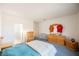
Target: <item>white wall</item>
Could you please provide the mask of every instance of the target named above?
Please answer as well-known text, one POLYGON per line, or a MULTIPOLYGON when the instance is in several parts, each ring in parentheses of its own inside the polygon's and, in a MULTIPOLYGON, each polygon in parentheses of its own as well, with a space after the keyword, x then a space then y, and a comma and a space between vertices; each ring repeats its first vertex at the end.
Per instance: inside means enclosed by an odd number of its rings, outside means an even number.
POLYGON ((2 11, 0 7, 0 33, 1 35, 1 31, 2 27, 1 29, 2 25, 2 21, 1 23, 2 19, 2 11))
POLYGON ((0 35, 1 33, 1 12, 0 14, 0 35))
MULTIPOLYGON (((77 32, 77 36, 79 37, 79 12, 77 15, 78 22, 77 20, 77 29, 78 27, 77 32)), ((77 39, 79 42, 79 38, 77 39)))
MULTIPOLYGON (((2 34, 4 35, 5 34, 10 36, 11 38, 11 35, 15 35, 14 25, 17 24, 23 24, 23 32, 32 31, 33 31, 33 21, 28 19, 26 19, 20 16, 17 16, 17 14, 13 14, 13 11, 12 13, 10 12, 3 12, 2 16, 3 14, 2 21, 2 34)), ((5 41, 10 41, 10 40, 6 38, 6 39, 3 40, 5 41)), ((5 35, 4 37, 6 37, 5 35)))
POLYGON ((49 28, 50 24, 59 23, 63 25, 64 26, 63 31, 63 35, 64 35, 71 38, 76 38, 76 40, 79 39, 79 27, 78 29, 79 25, 78 27, 79 23, 79 14, 74 14, 76 15, 66 16, 62 17, 53 19, 49 19, 45 21, 42 21, 40 24, 40 33, 45 33, 49 34, 49 28))
POLYGON ((33 24, 33 28, 34 32, 38 35, 39 33, 39 22, 34 21, 33 24))

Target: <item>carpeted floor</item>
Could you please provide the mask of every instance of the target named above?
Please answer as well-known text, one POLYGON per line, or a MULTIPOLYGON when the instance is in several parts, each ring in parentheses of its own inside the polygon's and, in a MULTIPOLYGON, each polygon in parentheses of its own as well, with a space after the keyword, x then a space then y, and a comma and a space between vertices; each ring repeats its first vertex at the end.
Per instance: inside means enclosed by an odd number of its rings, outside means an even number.
POLYGON ((1 57, 1 53, 2 53, 0 50, 0 55, 1 57))
POLYGON ((56 47, 57 51, 56 56, 79 56, 79 51, 75 51, 71 50, 68 48, 62 45, 57 45, 59 44, 51 43, 56 47))

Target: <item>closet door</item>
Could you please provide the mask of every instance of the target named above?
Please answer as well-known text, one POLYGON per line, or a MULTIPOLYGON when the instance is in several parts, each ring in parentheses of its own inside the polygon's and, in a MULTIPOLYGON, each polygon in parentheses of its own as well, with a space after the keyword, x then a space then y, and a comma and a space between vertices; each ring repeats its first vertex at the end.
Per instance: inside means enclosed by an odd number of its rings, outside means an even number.
POLYGON ((16 38, 22 41, 23 36, 22 31, 23 33, 23 24, 15 24, 14 26, 14 30, 16 38))

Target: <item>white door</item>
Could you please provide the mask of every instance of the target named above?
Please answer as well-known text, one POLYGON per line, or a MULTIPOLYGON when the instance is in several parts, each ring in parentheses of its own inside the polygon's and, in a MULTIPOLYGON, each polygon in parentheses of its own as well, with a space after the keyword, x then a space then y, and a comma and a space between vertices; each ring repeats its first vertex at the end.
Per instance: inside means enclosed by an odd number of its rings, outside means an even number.
POLYGON ((15 24, 14 27, 15 34, 16 38, 22 41, 23 36, 22 31, 23 33, 23 24, 15 24))

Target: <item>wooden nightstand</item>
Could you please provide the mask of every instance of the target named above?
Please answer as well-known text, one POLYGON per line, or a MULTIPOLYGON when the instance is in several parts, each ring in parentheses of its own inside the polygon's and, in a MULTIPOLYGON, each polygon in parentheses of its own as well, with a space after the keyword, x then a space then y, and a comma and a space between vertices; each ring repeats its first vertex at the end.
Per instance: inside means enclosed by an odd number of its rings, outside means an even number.
POLYGON ((35 32, 27 32, 27 36, 26 41, 29 42, 33 40, 35 36, 35 32))
POLYGON ((66 41, 65 39, 65 43, 66 47, 70 48, 69 49, 77 51, 78 49, 78 42, 72 42, 72 41, 67 39, 66 41))
POLYGON ((9 44, 1 44, 0 46, 0 50, 11 47, 13 45, 9 44))

